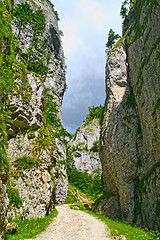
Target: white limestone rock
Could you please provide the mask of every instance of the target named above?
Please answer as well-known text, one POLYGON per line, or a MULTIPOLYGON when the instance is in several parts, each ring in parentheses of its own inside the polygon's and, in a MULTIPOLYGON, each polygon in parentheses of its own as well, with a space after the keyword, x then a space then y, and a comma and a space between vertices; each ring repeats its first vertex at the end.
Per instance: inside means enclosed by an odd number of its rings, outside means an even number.
POLYGON ((73 150, 72 154, 74 162, 74 164, 78 171, 86 172, 90 174, 93 174, 96 169, 101 169, 101 163, 100 161, 98 152, 94 152, 90 149, 93 147, 94 142, 99 141, 100 135, 100 128, 99 119, 93 119, 93 121, 87 125, 85 124, 85 120, 82 124, 75 138, 71 139, 72 140, 68 143, 73 150))

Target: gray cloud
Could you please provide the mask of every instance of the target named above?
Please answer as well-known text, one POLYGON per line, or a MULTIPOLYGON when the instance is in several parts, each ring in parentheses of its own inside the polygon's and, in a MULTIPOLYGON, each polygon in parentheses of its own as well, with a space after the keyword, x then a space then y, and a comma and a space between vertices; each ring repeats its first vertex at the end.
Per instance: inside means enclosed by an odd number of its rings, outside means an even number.
POLYGON ((94 106, 103 105, 105 100, 105 45, 110 27, 113 28, 117 33, 121 34, 121 19, 119 15, 121 2, 118 0, 109 1, 111 0, 81 0, 77 1, 73 0, 54 0, 53 2, 60 15, 61 22, 60 23, 60 27, 64 33, 63 43, 65 56, 66 56, 67 74, 67 81, 68 89, 64 97, 62 109, 63 120, 64 126, 69 132, 74 133, 76 129, 80 126, 85 117, 88 112, 88 106, 94 106))

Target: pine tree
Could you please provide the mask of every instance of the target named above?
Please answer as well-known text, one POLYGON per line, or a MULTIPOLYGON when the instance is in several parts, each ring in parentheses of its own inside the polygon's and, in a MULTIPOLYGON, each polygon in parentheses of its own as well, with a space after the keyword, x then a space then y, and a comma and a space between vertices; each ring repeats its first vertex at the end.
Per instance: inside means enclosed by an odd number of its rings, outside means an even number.
POLYGON ((107 56, 116 42, 116 40, 117 40, 121 37, 117 34, 115 34, 115 33, 112 28, 111 30, 110 28, 108 36, 108 40, 106 44, 106 51, 105 51, 107 54, 107 56))

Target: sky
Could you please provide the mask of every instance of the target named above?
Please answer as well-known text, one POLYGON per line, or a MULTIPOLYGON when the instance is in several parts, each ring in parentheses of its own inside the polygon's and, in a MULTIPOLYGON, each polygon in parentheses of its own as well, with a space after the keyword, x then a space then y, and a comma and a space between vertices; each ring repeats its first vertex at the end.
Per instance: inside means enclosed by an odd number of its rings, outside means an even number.
POLYGON ((63 31, 64 35, 62 38, 62 45, 64 50, 65 60, 67 68, 67 84, 68 88, 64 96, 62 108, 62 114, 63 124, 67 131, 71 133, 74 133, 76 129, 80 126, 88 112, 88 107, 104 105, 105 99, 105 65, 106 61, 105 46, 108 37, 108 33, 111 27, 117 34, 121 35, 122 24, 122 20, 119 14, 122 2, 121 0, 51 0, 59 14, 60 21, 59 22, 59 28, 63 31))

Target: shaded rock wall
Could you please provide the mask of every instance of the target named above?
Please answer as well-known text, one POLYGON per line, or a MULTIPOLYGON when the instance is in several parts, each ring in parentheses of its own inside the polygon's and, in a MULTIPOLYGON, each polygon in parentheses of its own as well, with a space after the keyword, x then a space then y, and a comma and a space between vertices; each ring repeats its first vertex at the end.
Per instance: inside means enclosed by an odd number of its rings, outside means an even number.
POLYGON ((159 54, 160 44, 160 14, 159 16, 160 9, 160 5, 159 1, 137 1, 134 11, 130 14, 129 18, 131 29, 126 39, 128 62, 129 66, 128 73, 131 85, 132 85, 136 102, 136 109, 140 120, 141 132, 141 140, 143 147, 143 154, 141 158, 141 163, 139 169, 139 189, 140 189, 138 205, 140 205, 140 210, 137 215, 137 222, 140 215, 142 218, 141 223, 150 228, 156 229, 160 229, 160 214, 159 210, 160 197, 160 193, 159 189, 160 185, 160 180, 158 176, 160 175, 160 97, 160 58, 159 54), (132 18, 136 15, 138 16, 136 21, 132 18), (139 33, 136 32, 139 27, 139 33))
POLYGON ((110 201, 115 202, 111 204, 112 208, 112 218, 121 216, 128 221, 132 222, 134 214, 135 200, 134 191, 135 193, 138 164, 140 152, 141 150, 138 141, 138 135, 137 130, 139 125, 135 108, 131 89, 127 80, 127 71, 126 54, 123 45, 117 47, 113 53, 109 56, 106 67, 106 91, 107 93, 106 106, 102 131, 102 139, 100 147, 100 156, 102 163, 104 186, 106 193, 113 199, 107 202, 103 209, 108 208, 108 203, 110 206, 110 201))
POLYGON ((160 71, 159 55, 160 33, 159 23, 160 21, 159 16, 160 4, 156 1, 137 1, 135 7, 130 11, 129 15, 124 24, 124 36, 115 46, 108 58, 106 66, 106 95, 105 112, 101 138, 100 155, 102 163, 103 175, 105 191, 105 199, 102 200, 98 208, 102 213, 112 218, 121 217, 129 222, 155 229, 160 229, 159 222, 160 218, 159 211, 159 185, 160 187, 159 177, 160 155, 159 150, 160 140, 159 136, 160 128, 160 123, 159 119, 160 113, 159 105, 160 87, 159 77, 160 71))

